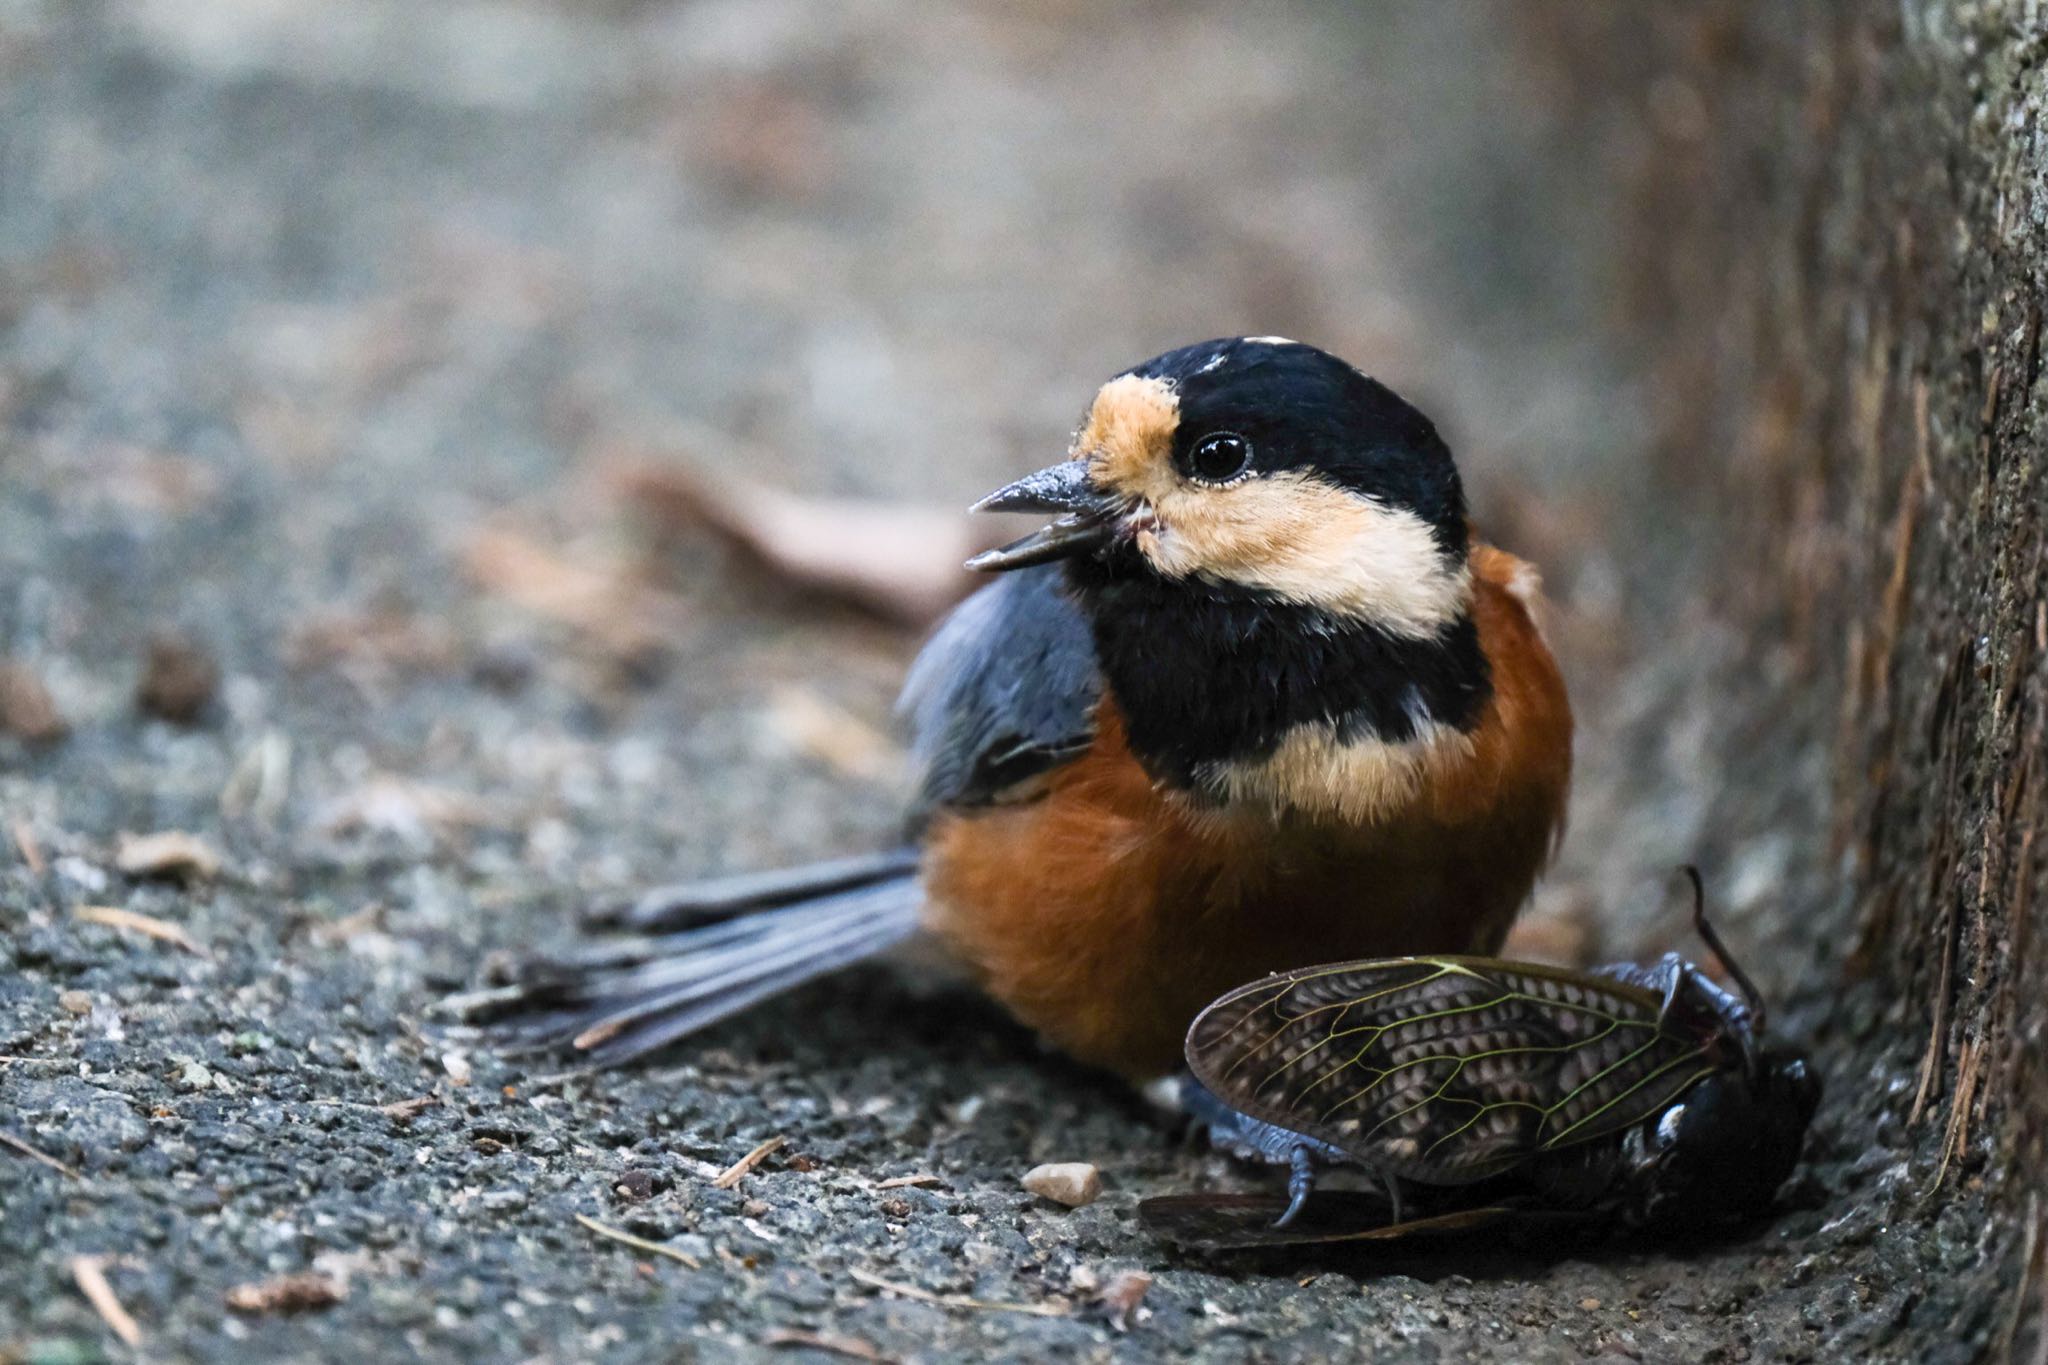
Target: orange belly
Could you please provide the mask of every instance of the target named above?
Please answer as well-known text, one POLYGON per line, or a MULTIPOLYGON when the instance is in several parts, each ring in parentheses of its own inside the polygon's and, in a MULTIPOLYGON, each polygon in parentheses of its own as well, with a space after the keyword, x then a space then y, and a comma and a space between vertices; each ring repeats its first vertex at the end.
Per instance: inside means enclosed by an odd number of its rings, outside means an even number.
POLYGON ((1519 562, 1483 547, 1475 552, 1475 617, 1494 672, 1494 698, 1457 756, 1435 763, 1413 799, 1369 822, 1349 823, 1256 811, 1206 812, 1155 786, 1129 752, 1115 707, 1104 702, 1090 753, 1052 774, 1041 800, 942 816, 929 831, 925 869, 930 925, 1001 1004, 1056 1045, 1084 1061, 1142 1080, 1177 1068, 1187 1025, 1206 1003, 1236 985, 1272 971, 1343 959, 1418 953, 1489 952, 1497 947, 1547 859, 1563 817, 1570 762, 1570 716, 1556 668, 1510 582, 1519 562))

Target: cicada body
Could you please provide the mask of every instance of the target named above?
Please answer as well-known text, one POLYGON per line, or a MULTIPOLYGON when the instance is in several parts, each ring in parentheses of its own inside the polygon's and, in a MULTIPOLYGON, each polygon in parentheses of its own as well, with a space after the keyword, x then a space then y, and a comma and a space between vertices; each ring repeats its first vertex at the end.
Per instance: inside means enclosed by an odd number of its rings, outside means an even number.
POLYGON ((1399 958, 1314 967, 1268 977, 1224 995, 1195 1019, 1185 1051, 1195 1079, 1227 1108, 1250 1118, 1235 1130, 1269 1159, 1296 1159, 1295 1197, 1279 1222, 1290 1225, 1305 1205, 1308 1156, 1337 1157, 1367 1168, 1389 1184, 1384 1215, 1348 1232, 1320 1214, 1309 1227, 1253 1227, 1249 1202, 1226 1214, 1197 1195, 1147 1203, 1146 1222, 1172 1239, 1212 1245, 1391 1236, 1465 1228, 1540 1211, 1632 1225, 1726 1222, 1764 1211, 1796 1162, 1818 1098, 1818 1080, 1802 1055, 1760 1043, 1760 1010, 1740 973, 1746 999, 1728 993, 1690 963, 1672 954, 1653 966, 1619 965, 1587 973, 1479 957, 1399 958))

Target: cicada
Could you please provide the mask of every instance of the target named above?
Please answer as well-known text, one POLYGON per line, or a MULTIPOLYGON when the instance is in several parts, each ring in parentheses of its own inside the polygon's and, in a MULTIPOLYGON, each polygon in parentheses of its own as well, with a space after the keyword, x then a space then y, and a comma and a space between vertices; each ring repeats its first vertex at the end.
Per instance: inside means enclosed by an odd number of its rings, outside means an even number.
POLYGON ((1636 1227, 1721 1225, 1765 1211, 1796 1164, 1820 1095, 1819 1077, 1802 1053, 1765 1040, 1763 1002, 1706 921, 1696 871, 1694 927, 1737 985, 1733 994, 1675 952, 1650 965, 1617 964, 1586 972, 1479 957, 1411 957, 1332 964, 1276 974, 1228 993, 1197 1016, 1187 1037, 1191 1109, 1223 1149, 1290 1165, 1289 1197, 1182 1195, 1144 1201, 1141 1219, 1168 1240, 1213 1246, 1389 1239, 1550 1215, 1636 1227), (1360 1166, 1384 1182, 1386 1196, 1310 1192, 1320 1166, 1360 1166))

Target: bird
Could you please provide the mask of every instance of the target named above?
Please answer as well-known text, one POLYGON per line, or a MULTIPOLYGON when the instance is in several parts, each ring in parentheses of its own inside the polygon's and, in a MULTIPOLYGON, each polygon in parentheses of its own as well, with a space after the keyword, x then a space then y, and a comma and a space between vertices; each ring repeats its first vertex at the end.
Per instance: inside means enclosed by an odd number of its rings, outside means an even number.
POLYGON ((822 975, 916 942, 936 949, 1018 1021, 1078 1061, 1143 1084, 1177 1070, 1190 1021, 1216 996, 1262 974, 1336 959, 1496 951, 1562 837, 1571 774, 1572 716, 1562 675, 1540 629, 1541 581, 1531 564, 1474 538, 1454 457, 1431 421, 1387 387, 1324 349, 1279 337, 1228 337, 1169 350, 1102 383, 1061 461, 988 494, 972 510, 1040 514, 1046 525, 967 564, 994 577, 942 620, 909 669, 899 704, 921 776, 900 847, 791 869, 741 874, 658 889, 609 918, 636 936, 565 958, 530 963, 490 997, 507 1045, 569 1048, 593 1068, 640 1056, 822 975))

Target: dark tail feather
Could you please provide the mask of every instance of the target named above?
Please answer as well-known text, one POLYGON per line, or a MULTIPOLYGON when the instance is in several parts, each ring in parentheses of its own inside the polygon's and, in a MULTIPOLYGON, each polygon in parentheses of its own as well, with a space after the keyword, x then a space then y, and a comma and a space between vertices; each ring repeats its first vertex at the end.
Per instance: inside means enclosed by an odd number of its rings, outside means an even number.
POLYGON ((599 908, 586 917, 591 924, 644 931, 683 930, 746 914, 900 878, 918 870, 919 852, 913 847, 830 860, 793 868, 743 873, 656 888, 630 903, 599 908))
POLYGON ((484 991, 449 1002, 449 1009, 475 1019, 491 1016, 486 1037, 509 1052, 570 1046, 592 1067, 606 1067, 633 1059, 740 1012, 766 998, 886 950, 916 932, 924 894, 915 874, 898 876, 666 935, 607 945, 574 958, 531 964, 510 987, 484 991))

